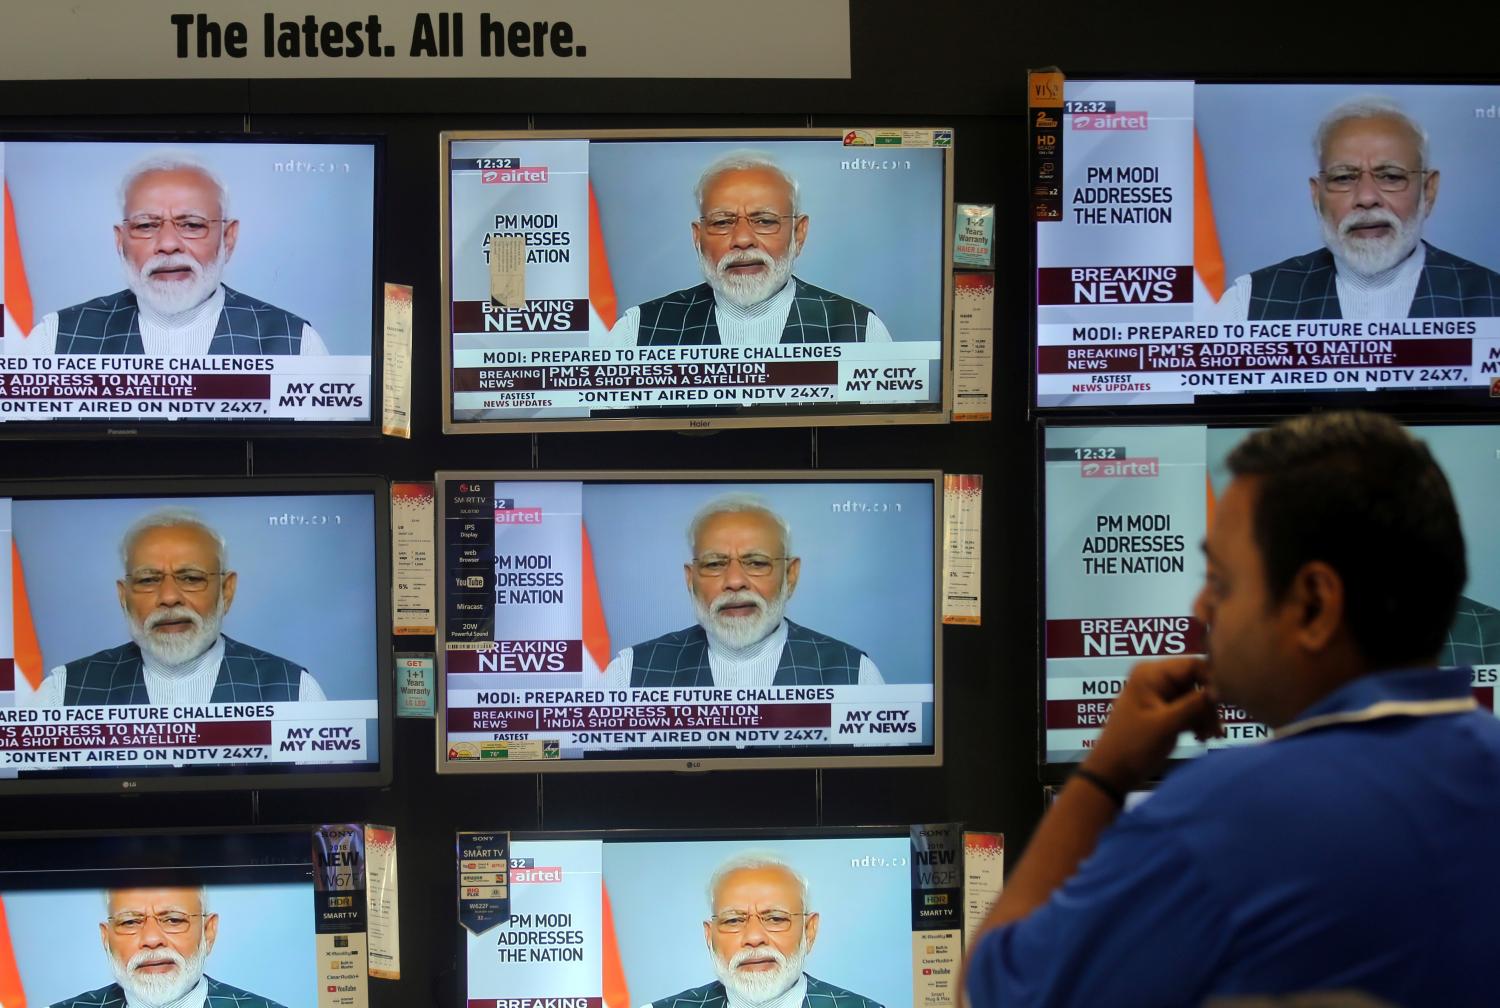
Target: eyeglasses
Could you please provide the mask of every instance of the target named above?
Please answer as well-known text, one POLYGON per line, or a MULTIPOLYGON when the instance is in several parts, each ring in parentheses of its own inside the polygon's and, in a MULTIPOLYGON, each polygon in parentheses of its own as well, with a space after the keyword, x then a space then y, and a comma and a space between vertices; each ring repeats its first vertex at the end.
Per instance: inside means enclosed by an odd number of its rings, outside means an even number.
POLYGON ((208 916, 202 913, 192 914, 179 911, 161 911, 163 912, 143 914, 136 912, 128 912, 117 914, 107 918, 105 922, 115 934, 125 936, 136 935, 142 930, 148 920, 154 920, 161 931, 167 934, 182 934, 190 928, 193 918, 208 916))
POLYGON ((1429 170, 1419 169, 1409 170, 1393 166, 1384 166, 1372 169, 1364 169, 1351 166, 1336 166, 1318 173, 1326 192, 1343 193, 1352 191, 1358 185, 1362 175, 1369 174, 1380 191, 1391 193, 1400 192, 1407 190, 1412 177, 1427 174, 1429 170))
POLYGON ((793 559, 785 556, 772 557, 761 554, 749 554, 737 557, 731 557, 720 554, 706 554, 692 559, 692 565, 696 573, 702 577, 715 578, 724 576, 732 563, 737 562, 744 573, 749 576, 757 577, 769 574, 777 561, 793 559))
POLYGON ((778 233, 781 229, 783 220, 794 219, 795 215, 780 215, 769 212, 758 212, 749 214, 716 213, 699 218, 708 234, 722 236, 732 232, 740 219, 745 219, 755 233, 761 235, 770 235, 778 233))
POLYGON ((233 219, 213 219, 195 215, 183 215, 170 218, 148 215, 139 215, 122 221, 131 238, 145 240, 155 238, 165 223, 170 223, 177 234, 183 239, 194 240, 202 239, 208 235, 212 224, 228 222, 233 219))
POLYGON ((195 593, 205 590, 211 577, 222 576, 230 572, 203 571, 189 568, 175 571, 163 571, 151 569, 143 569, 127 574, 123 580, 136 594, 150 594, 158 591, 166 579, 171 579, 182 592, 195 593))
POLYGON ((752 918, 758 920, 762 928, 768 932, 784 932, 790 929, 795 918, 809 916, 809 913, 796 913, 779 909, 770 909, 759 912, 739 909, 730 909, 722 912, 710 918, 709 923, 713 924, 719 932, 732 934, 742 932, 752 918))

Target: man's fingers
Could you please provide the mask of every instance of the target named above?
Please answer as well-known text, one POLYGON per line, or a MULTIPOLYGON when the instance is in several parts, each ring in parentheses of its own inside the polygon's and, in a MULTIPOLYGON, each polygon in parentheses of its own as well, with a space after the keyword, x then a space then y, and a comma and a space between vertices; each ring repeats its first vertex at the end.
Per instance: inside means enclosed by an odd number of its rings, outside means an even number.
POLYGON ((1167 720, 1181 730, 1191 730, 1200 738, 1205 737, 1204 732, 1211 736, 1217 734, 1218 726, 1217 705, 1206 691, 1193 689, 1167 703, 1167 720))
POLYGON ((1195 688, 1203 682, 1206 674, 1206 661, 1197 657, 1177 657, 1139 663, 1132 670, 1130 678, 1144 686, 1152 693, 1165 699, 1171 699, 1195 688))

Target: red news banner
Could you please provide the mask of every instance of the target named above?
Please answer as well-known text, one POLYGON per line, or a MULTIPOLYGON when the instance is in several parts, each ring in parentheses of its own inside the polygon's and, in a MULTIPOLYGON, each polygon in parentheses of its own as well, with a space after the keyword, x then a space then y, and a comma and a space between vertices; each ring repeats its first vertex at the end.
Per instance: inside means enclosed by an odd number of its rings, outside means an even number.
POLYGON ((378 716, 374 701, 324 701, 318 702, 171 705, 76 706, 52 708, 0 707, 0 769, 14 770, 200 763, 342 763, 368 760, 367 720, 378 716))
POLYGON ((194 357, 52 355, 35 357, 0 357, 0 421, 124 416, 152 419, 255 418, 356 420, 369 418, 369 357, 266 357, 233 355, 194 357))

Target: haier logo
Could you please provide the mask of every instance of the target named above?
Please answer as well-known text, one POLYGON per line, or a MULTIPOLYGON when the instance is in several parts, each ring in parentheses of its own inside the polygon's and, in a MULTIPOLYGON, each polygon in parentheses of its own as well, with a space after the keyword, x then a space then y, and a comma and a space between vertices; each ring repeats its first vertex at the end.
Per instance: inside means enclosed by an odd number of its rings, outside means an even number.
POLYGON ((1131 458, 1097 461, 1084 461, 1080 463, 1080 475, 1084 478, 1153 478, 1159 476, 1159 459, 1153 458, 1131 458))

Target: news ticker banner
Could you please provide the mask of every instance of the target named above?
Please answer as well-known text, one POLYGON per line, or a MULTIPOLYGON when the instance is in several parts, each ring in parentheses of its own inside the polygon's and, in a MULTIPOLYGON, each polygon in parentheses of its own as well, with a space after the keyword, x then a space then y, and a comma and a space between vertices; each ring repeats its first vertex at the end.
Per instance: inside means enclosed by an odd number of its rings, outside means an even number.
POLYGON ((410 407, 410 380, 413 290, 412 286, 386 282, 383 286, 384 316, 382 384, 382 433, 388 436, 411 438, 410 407))
POLYGON ((456 661, 474 653, 450 651, 446 719, 449 759, 456 762, 580 758, 591 752, 637 749, 724 747, 738 751, 762 747, 829 745, 878 748, 924 744, 924 706, 933 703, 931 685, 738 688, 633 688, 626 690, 574 689, 453 689, 452 676, 473 665, 456 661))
POLYGON ((435 522, 435 485, 431 482, 396 482, 391 485, 392 529, 392 604, 393 630, 396 635, 430 636, 436 633, 435 570, 435 547, 433 530, 435 522))
POLYGON ((511 845, 509 832, 459 832, 456 836, 458 884, 458 921, 473 936, 481 935, 511 918, 511 845))
POLYGON ((368 982, 365 837, 364 828, 358 824, 321 825, 313 834, 312 843, 316 916, 315 932, 319 974, 317 1008, 362 1008, 368 1004, 368 982))
POLYGON ((982 528, 983 475, 945 474, 943 514, 944 530, 943 600, 942 619, 944 624, 979 625, 981 620, 982 528))
POLYGON ((1248 393, 1425 388, 1482 388, 1500 401, 1500 319, 1418 319, 1251 321, 1229 318, 1196 272, 1195 86, 1192 81, 1069 81, 1058 109, 1058 159, 1058 214, 1037 226, 1037 403, 1042 406, 1190 403, 1197 397, 1248 393))
MULTIPOLYGON (((1141 659, 1202 653, 1206 645, 1206 628, 1190 615, 1193 601, 1202 585, 1206 566, 1199 546, 1206 533, 1209 491, 1207 449, 1203 427, 1074 429, 1052 427, 1046 430, 1044 450, 1045 580, 1045 736, 1048 762, 1080 762, 1097 738, 1131 667, 1141 659)), ((1236 709, 1221 707, 1227 736, 1208 745, 1232 744, 1266 737, 1268 731, 1236 709)), ((1205 745, 1184 732, 1171 755, 1181 758, 1203 751, 1205 745)))
POLYGON ((399 896, 396 828, 389 826, 366 824, 364 828, 365 858, 365 884, 368 936, 368 973, 372 978, 393 980, 400 980, 400 957, 399 896))
POLYGON ((796 31, 779 33, 774 47, 714 46, 704 40, 738 36, 745 26, 734 8, 691 0, 661 0, 624 4, 608 0, 572 0, 563 12, 546 0, 512 0, 502 5, 476 0, 452 0, 437 7, 403 0, 319 0, 291 8, 238 0, 215 3, 207 15, 167 0, 83 0, 30 10, 7 6, 0 32, 0 65, 6 78, 21 80, 83 79, 462 78, 847 78, 850 74, 849 0, 761 0, 756 17, 762 24, 796 25, 796 31))
POLYGON ((955 422, 991 420, 993 407, 994 323, 995 274, 988 272, 954 273, 954 405, 952 418, 955 422))
POLYGON ((371 418, 369 356, 335 356, 321 357, 225 355, 194 357, 131 355, 126 356, 58 354, 45 356, 0 356, 0 422, 69 419, 111 421, 119 417, 159 420, 286 420, 357 421, 371 418))
POLYGON ((191 765, 356 763, 374 760, 370 728, 380 717, 376 700, 229 703, 194 705, 89 705, 41 708, 17 706, 13 673, 0 691, 0 775, 28 771, 191 765))

